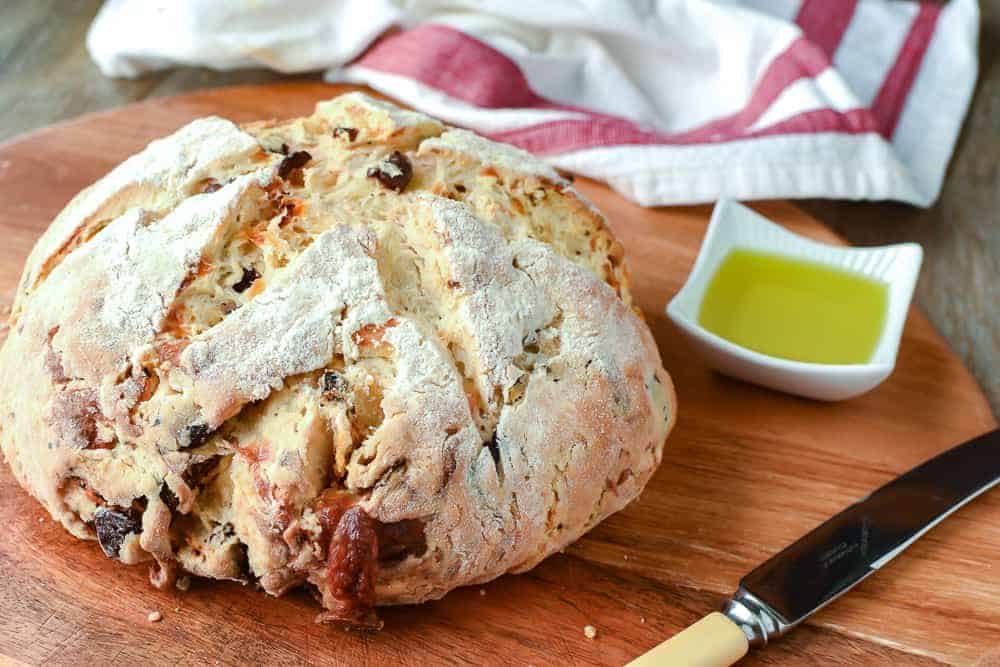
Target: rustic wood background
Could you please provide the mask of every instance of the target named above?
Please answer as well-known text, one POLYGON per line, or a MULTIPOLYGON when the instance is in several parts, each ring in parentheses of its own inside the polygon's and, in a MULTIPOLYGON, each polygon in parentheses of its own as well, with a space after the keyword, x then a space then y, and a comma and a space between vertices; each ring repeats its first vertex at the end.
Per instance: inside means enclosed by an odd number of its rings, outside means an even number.
MULTIPOLYGON (((983 28, 980 40, 980 82, 939 202, 928 210, 892 203, 856 203, 816 200, 800 202, 801 206, 857 246, 912 241, 922 244, 927 254, 915 299, 984 388, 995 414, 1000 414, 1000 196, 1000 30, 1000 0, 981 0, 983 28)), ((61 120, 134 101, 208 87, 269 82, 287 78, 265 70, 216 72, 200 69, 181 69, 149 75, 136 80, 114 80, 103 77, 87 56, 84 45, 85 33, 102 0, 0 0, 0 140, 61 120)))

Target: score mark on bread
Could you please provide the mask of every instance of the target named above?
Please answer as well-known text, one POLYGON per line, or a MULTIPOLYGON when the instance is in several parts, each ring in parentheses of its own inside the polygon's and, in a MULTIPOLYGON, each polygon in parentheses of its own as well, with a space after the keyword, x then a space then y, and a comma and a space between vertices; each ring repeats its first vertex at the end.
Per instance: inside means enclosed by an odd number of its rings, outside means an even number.
POLYGON ((318 105, 311 117, 239 127, 219 118, 202 119, 151 145, 76 197, 54 221, 28 259, 12 312, 10 334, 0 354, 3 453, 17 478, 75 536, 98 540, 106 555, 130 564, 150 562, 153 583, 168 584, 180 573, 250 582, 275 595, 301 585, 314 587, 325 609, 319 619, 377 628, 375 605, 416 603, 533 566, 635 498, 658 465, 676 413, 672 387, 649 331, 632 305, 624 253, 602 216, 554 170, 528 154, 363 95, 352 93, 318 105))

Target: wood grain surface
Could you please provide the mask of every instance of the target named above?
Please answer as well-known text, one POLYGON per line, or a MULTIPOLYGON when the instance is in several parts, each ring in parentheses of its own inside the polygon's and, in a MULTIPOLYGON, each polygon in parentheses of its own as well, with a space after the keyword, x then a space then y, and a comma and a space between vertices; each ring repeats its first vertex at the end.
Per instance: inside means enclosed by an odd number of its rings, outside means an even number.
MULTIPOLYGON (((996 424, 988 403, 968 371, 919 312, 910 313, 895 374, 869 395, 835 405, 808 401, 753 387, 710 372, 663 314, 663 306, 680 287, 693 262, 709 217, 709 207, 640 209, 593 182, 578 180, 578 188, 598 203, 627 247, 638 302, 645 312, 678 391, 680 414, 662 466, 638 501, 532 572, 453 592, 440 602, 384 610, 386 630, 370 636, 312 623, 318 606, 302 591, 277 600, 238 584, 196 581, 188 593, 155 591, 148 585, 144 567, 126 567, 105 558, 96 544, 75 541, 17 486, 4 465, 0 478, 0 660, 63 664, 351 663, 622 664, 715 608, 745 572, 835 512, 909 467, 996 424), (159 624, 146 621, 152 609, 164 614, 159 624), (584 625, 597 627, 596 639, 585 638, 584 625)), ((880 572, 786 638, 745 660, 746 665, 894 664, 901 665, 973 664, 1000 650, 1000 493, 993 492, 964 508, 880 572)), ((232 88, 146 102, 55 126, 0 146, 0 291, 9 296, 31 244, 68 199, 126 156, 194 117, 216 112, 238 121, 298 115, 344 88, 308 83, 232 88)), ((793 230, 831 243, 838 237, 789 203, 765 202, 754 207, 793 230)))

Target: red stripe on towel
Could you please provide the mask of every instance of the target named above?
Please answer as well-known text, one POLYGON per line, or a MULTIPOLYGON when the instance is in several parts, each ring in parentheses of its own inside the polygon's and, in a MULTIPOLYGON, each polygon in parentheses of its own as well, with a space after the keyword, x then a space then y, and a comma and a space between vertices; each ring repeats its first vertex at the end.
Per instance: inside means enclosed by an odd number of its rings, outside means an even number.
POLYGON ((589 118, 547 122, 491 135, 537 153, 548 154, 592 147, 622 144, 651 144, 682 145, 723 142, 744 137, 744 133, 789 85, 802 78, 815 76, 830 66, 829 58, 822 50, 805 39, 798 39, 772 61, 760 79, 746 106, 738 112, 683 132, 668 134, 645 128, 627 119, 547 100, 532 90, 520 67, 503 53, 464 33, 442 25, 428 24, 382 39, 354 64, 378 71, 415 79, 452 97, 482 108, 525 108, 562 110, 586 114, 589 118))
POLYGON ((922 3, 893 65, 886 76, 872 106, 872 111, 877 119, 880 133, 887 139, 891 139, 934 32, 942 7, 936 4, 922 3))
POLYGON ((858 0, 843 0, 836 2, 829 0, 804 0, 794 21, 803 31, 808 39, 825 53, 828 58, 832 59, 840 43, 847 28, 854 16, 858 0))

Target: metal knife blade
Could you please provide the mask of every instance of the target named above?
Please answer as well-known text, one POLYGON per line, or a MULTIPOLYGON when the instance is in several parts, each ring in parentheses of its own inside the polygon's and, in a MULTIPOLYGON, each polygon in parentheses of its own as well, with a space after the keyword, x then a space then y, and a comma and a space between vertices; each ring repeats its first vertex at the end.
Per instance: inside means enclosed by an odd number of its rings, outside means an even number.
POLYGON ((743 630, 751 646, 761 646, 786 632, 882 567, 937 524, 967 503, 1000 483, 1000 432, 1000 428, 949 450, 901 475, 862 500, 847 508, 753 570, 741 580, 738 591, 723 609, 723 613, 743 630))

